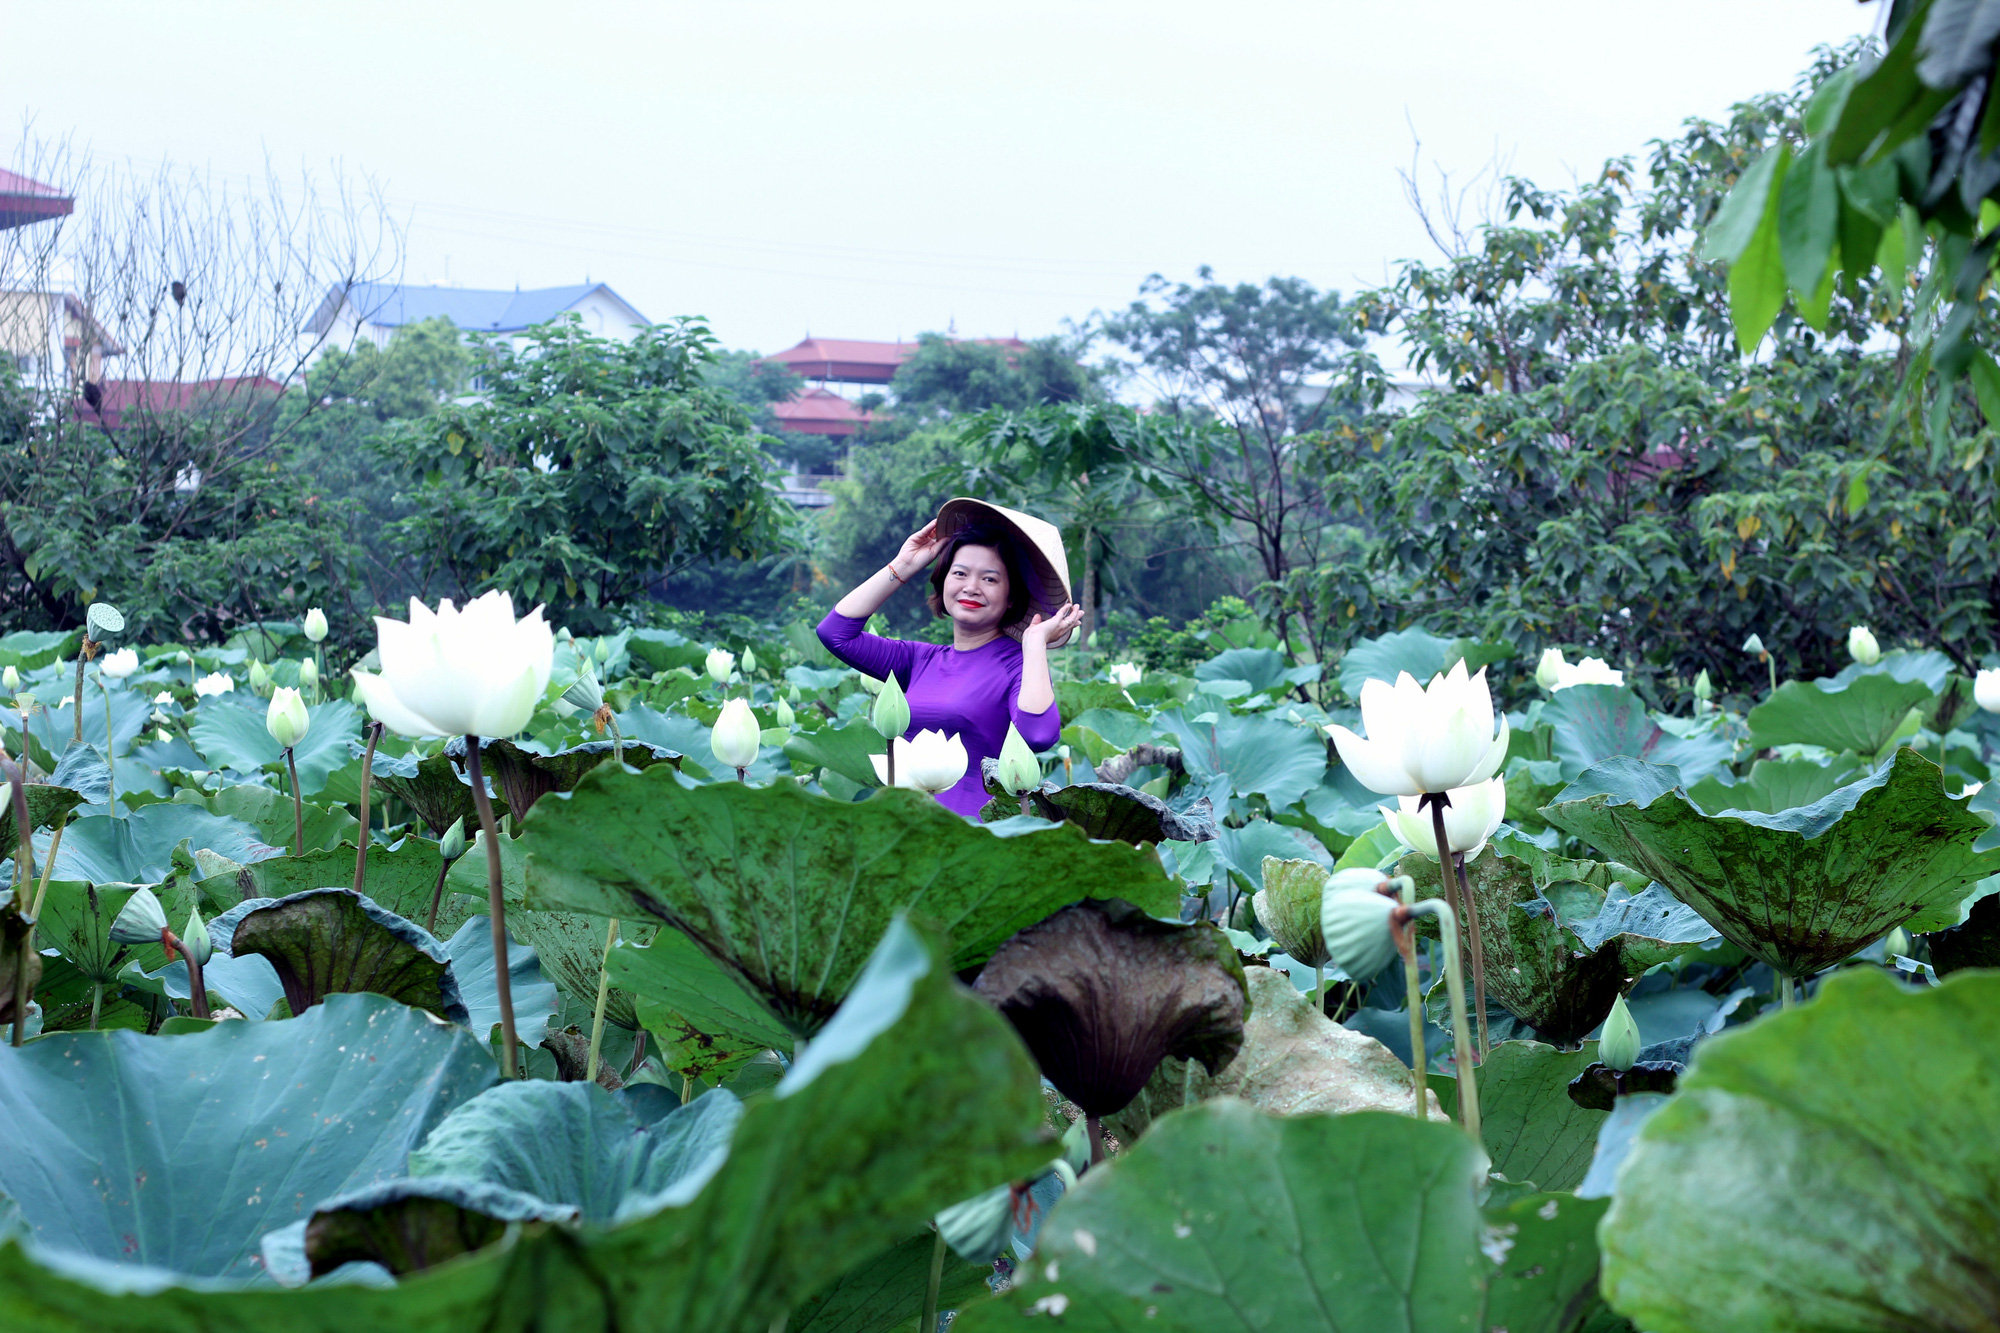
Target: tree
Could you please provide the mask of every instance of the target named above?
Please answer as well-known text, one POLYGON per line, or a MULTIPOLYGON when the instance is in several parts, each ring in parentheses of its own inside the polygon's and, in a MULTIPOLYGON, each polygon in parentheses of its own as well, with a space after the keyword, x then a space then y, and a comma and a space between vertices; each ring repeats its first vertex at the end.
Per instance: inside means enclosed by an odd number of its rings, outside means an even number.
POLYGON ((695 562, 717 556, 753 561, 783 547, 796 518, 772 488, 769 462, 747 412, 704 381, 715 340, 706 327, 689 319, 649 328, 627 343, 588 335, 574 316, 530 330, 519 347, 499 339, 482 345, 477 370, 488 391, 481 401, 452 404, 383 433, 375 447, 414 484, 408 494, 414 512, 396 526, 430 584, 457 598, 496 588, 549 605, 551 619, 591 633, 610 626, 622 608, 695 562))
POLYGON ((1101 396, 1095 377, 1079 363, 1088 347, 1073 340, 1047 337, 1017 348, 994 342, 960 340, 935 333, 920 334, 918 350, 897 371, 890 385, 897 414, 913 421, 927 421, 997 409, 1017 411, 1045 403, 1074 403, 1101 396))

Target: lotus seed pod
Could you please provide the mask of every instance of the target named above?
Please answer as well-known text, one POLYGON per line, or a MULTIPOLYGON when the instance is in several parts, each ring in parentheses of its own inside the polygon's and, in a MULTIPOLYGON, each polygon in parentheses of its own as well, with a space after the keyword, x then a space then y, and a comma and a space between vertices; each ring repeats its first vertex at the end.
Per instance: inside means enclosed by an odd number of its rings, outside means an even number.
POLYGON ((910 711, 906 697, 898 679, 892 673, 884 682, 871 710, 871 724, 878 735, 886 739, 904 735, 910 725, 910 711))
POLYGON ((125 627, 125 618, 117 608, 107 603, 94 602, 89 605, 87 612, 87 635, 94 640, 99 640, 107 635, 122 632, 125 627))
POLYGON ((1328 961, 1321 920, 1321 900, 1329 872, 1311 860, 1264 857, 1262 864, 1263 888, 1253 896, 1255 915, 1287 955, 1303 964, 1316 967, 1328 961))
POLYGON ((163 906, 151 889, 142 887, 136 890, 115 919, 109 932, 111 940, 125 944, 157 943, 168 926, 163 906))
POLYGON ((1615 1000, 1610 1013, 1604 1023, 1599 1042, 1599 1060, 1608 1068, 1621 1073, 1631 1068, 1636 1063, 1641 1046, 1639 1029, 1628 1008, 1624 997, 1621 993, 1615 1000))
MULTIPOLYGON (((1321 903, 1321 926, 1324 943, 1331 961, 1354 979, 1370 978, 1386 966, 1397 953, 1391 920, 1398 903, 1370 887, 1335 887, 1339 875, 1329 878, 1321 903)), ((1373 884, 1382 880, 1378 872, 1366 871, 1373 884)))
POLYGON ((587 657, 581 664, 581 669, 575 681, 560 696, 561 701, 587 713, 594 714, 604 703, 602 688, 592 663, 587 657))
POLYGON ((446 831, 440 841, 440 850, 442 858, 447 862, 454 861, 464 855, 467 849, 467 842, 464 817, 460 816, 446 831))

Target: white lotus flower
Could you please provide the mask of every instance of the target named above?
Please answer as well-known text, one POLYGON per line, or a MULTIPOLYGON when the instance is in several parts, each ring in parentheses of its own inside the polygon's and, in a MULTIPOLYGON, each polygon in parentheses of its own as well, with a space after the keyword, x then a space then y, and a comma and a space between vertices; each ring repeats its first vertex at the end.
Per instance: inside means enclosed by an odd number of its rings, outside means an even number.
POLYGON ((153 702, 157 705, 166 705, 174 702, 173 696, 170 691, 163 690, 154 695, 153 702))
POLYGON ((711 749, 716 758, 727 767, 738 769, 747 768, 756 760, 761 742, 761 728, 748 702, 741 698, 732 698, 725 703, 711 731, 711 749))
POLYGON ((1561 650, 1556 648, 1549 648, 1544 650, 1539 660, 1535 674, 1535 680, 1543 689, 1553 691, 1568 665, 1561 650))
POLYGON ((1988 668, 1978 672, 1975 680, 1974 699, 1980 708, 1989 712, 2000 712, 2000 668, 1988 668))
POLYGON ((1503 714, 1495 736, 1493 707, 1483 668, 1469 678, 1462 660, 1423 688, 1405 671, 1394 684, 1370 678, 1362 687, 1360 703, 1366 738, 1336 724, 1328 728, 1343 762, 1364 787, 1384 795, 1413 796, 1476 785, 1494 776, 1507 755, 1509 731, 1503 714))
POLYGON ((233 691, 236 687, 233 678, 226 673, 216 672, 199 678, 195 684, 195 691, 198 697, 210 697, 233 691))
POLYGON ((462 735, 508 737, 525 728, 549 681, 553 657, 553 635, 539 608, 517 621, 509 594, 497 590, 478 597, 461 610, 446 598, 435 613, 413 598, 409 623, 376 617, 381 672, 353 671, 356 686, 372 717, 400 735, 412 737, 462 735))
POLYGON ((705 668, 710 677, 719 684, 727 684, 735 663, 734 654, 719 647, 710 650, 705 659, 705 668))
POLYGON ((299 690, 291 687, 279 687, 274 691, 267 710, 267 730, 283 749, 293 749, 309 731, 311 718, 299 690))
MULTIPOLYGON (((895 748, 896 786, 921 790, 934 794, 947 790, 963 778, 969 766, 969 758, 960 736, 954 735, 947 739, 942 730, 926 730, 907 740, 898 736, 890 742, 895 748)), ((878 778, 887 784, 887 756, 870 755, 878 778)))
POLYGON ((1876 638, 1866 625, 1850 626, 1847 642, 1849 652, 1854 661, 1863 666, 1873 666, 1881 659, 1881 650, 1876 638))
POLYGON ((138 668, 140 663, 136 650, 128 647, 111 652, 105 655, 100 664, 100 672, 114 679, 123 679, 133 674, 138 668))
POLYGON ((1601 658, 1587 657, 1575 664, 1559 661, 1556 666, 1554 683, 1548 687, 1552 693, 1576 685, 1597 684, 1620 686, 1624 684, 1622 671, 1612 668, 1601 658))
MULTIPOLYGON (((1450 801, 1445 810, 1446 838, 1451 852, 1463 853, 1468 859, 1477 855, 1504 818, 1506 801, 1505 780, 1496 776, 1488 781, 1445 793, 1450 801)), ((1437 846, 1431 810, 1420 807, 1420 797, 1399 796, 1397 809, 1384 808, 1383 814, 1390 831, 1407 846, 1436 860, 1437 846)))
POLYGON ((1125 690, 1141 682, 1143 675, 1143 669, 1134 663, 1118 663, 1110 666, 1106 671, 1110 682, 1125 690))
POLYGON ((314 606, 307 612, 303 620, 303 631, 308 640, 316 644, 322 642, 328 635, 329 625, 323 609, 314 606))

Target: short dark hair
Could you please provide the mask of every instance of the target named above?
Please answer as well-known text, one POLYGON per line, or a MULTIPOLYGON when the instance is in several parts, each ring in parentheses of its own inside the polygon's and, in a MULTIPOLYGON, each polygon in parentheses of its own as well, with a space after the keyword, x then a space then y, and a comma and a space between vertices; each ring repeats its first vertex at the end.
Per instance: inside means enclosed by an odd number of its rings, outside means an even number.
POLYGON ((960 549, 965 546, 980 546, 994 549, 1000 554, 1009 582, 1007 606, 1001 622, 1002 629, 1024 624, 1031 614, 1030 592, 1024 573, 1026 567, 1012 533, 1001 527, 975 524, 956 534, 932 568, 926 600, 935 618, 946 616, 943 594, 944 580, 960 549))

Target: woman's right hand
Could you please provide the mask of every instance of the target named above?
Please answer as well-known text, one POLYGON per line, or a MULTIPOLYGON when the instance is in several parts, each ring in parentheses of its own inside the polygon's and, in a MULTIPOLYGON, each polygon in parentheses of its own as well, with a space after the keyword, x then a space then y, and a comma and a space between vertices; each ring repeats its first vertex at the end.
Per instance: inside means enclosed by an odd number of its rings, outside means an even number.
POLYGON ((897 555, 891 562, 891 568, 900 580, 907 581, 933 561, 947 543, 936 534, 936 524, 933 520, 907 538, 897 555))

